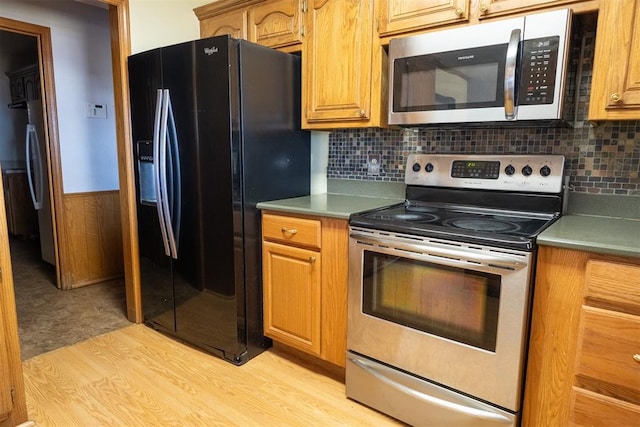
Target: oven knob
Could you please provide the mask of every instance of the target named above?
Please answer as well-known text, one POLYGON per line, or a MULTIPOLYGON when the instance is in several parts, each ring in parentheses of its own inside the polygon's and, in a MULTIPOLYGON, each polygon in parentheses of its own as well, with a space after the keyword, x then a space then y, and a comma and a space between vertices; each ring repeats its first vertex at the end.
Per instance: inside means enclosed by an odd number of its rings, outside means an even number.
POLYGON ((531 167, 528 165, 527 165, 522 168, 522 174, 525 176, 529 176, 531 175, 533 171, 531 167))
POLYGON ((434 168, 433 164, 429 163, 427 163, 425 167, 425 171, 427 172, 431 172, 435 169, 434 168))
POLYGON ((546 177, 550 175, 551 174, 551 170, 548 166, 544 165, 540 170, 540 174, 544 177, 546 177))
POLYGON ((414 163, 412 167, 412 170, 415 172, 419 172, 421 169, 421 167, 419 163, 414 163))
POLYGON ((515 172, 515 168, 511 165, 509 165, 505 167, 505 173, 509 176, 513 175, 515 172))

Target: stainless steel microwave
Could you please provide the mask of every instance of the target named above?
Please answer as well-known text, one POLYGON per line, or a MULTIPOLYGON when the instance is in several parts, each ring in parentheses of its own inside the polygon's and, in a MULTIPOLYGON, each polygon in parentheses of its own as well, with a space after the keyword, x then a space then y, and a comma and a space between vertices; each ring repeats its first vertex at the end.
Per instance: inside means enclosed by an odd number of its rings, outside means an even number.
POLYGON ((389 125, 413 125, 443 123, 496 122, 522 120, 561 120, 571 18, 571 11, 566 9, 439 31, 391 40, 389 46, 389 125))

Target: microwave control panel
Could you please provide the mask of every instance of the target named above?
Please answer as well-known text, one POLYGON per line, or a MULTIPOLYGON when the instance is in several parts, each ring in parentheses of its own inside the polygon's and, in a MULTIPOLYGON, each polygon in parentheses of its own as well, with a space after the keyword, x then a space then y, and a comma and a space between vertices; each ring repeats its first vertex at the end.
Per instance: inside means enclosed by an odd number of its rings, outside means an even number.
POLYGON ((521 59, 521 66, 522 72, 520 78, 520 86, 518 100, 518 105, 530 105, 549 104, 553 103, 554 93, 556 81, 555 82, 559 45, 559 37, 555 36, 526 40, 523 43, 523 53, 521 59))

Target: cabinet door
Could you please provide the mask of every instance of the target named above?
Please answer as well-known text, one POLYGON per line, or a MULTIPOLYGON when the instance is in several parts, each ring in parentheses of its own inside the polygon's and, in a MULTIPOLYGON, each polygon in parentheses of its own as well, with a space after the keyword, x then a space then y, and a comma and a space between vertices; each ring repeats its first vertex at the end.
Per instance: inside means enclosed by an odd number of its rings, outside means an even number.
POLYGON ((444 24, 467 21, 469 16, 469 0, 383 0, 379 2, 380 8, 379 35, 383 36, 427 28, 444 24))
POLYGON ((578 3, 584 0, 480 0, 478 3, 478 10, 475 11, 480 19, 493 17, 506 14, 542 11, 541 9, 559 6, 572 3, 578 3))
POLYGON ((318 252, 264 241, 263 245, 264 329, 265 335, 290 346, 309 353, 320 355, 321 345, 321 274, 320 252, 318 252))
POLYGON ((310 0, 307 16, 307 39, 303 54, 303 104, 305 111, 303 115, 303 127, 311 128, 324 122, 366 122, 370 119, 373 25, 373 2, 368 0, 310 0))
POLYGON ((248 40, 268 47, 277 48, 302 43, 301 32, 301 16, 300 18, 301 7, 300 0, 274 0, 266 3, 262 5, 251 8, 248 13, 248 40))
POLYGON ((200 22, 200 34, 202 38, 223 35, 227 34, 238 39, 247 39, 247 11, 242 9, 215 16, 205 19, 200 22))
POLYGON ((29 190, 28 178, 26 172, 10 172, 5 174, 5 204, 7 211, 7 216, 8 230, 10 234, 16 235, 28 238, 37 235, 38 229, 38 217, 31 198, 29 190))
POLYGON ((607 390, 607 396, 640 403, 640 386, 640 365, 634 358, 638 353, 638 348, 640 344, 640 316, 623 313, 591 307, 585 305, 582 309, 580 330, 575 371, 576 377, 576 384, 585 388, 590 388, 594 391, 607 390))
POLYGON ((602 394, 592 392, 574 387, 574 394, 572 397, 571 408, 570 425, 574 427, 583 426, 587 427, 594 426, 637 426, 640 419, 640 406, 606 396, 602 394))
POLYGON ((601 1, 598 24, 589 112, 589 120, 635 120, 640 119, 640 54, 640 5, 637 0, 601 1))

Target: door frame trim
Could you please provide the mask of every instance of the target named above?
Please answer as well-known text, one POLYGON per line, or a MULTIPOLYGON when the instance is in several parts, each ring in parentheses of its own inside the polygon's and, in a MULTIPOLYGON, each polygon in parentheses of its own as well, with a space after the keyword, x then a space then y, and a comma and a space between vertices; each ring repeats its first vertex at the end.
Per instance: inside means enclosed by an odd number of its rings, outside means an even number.
POLYGON ((0 30, 22 34, 35 37, 37 42, 39 64, 41 100, 43 100, 44 139, 47 158, 47 178, 50 183, 48 196, 52 201, 52 208, 51 212, 53 227, 54 250, 57 288, 66 289, 61 277, 61 272, 65 267, 64 260, 68 259, 65 255, 65 245, 58 244, 65 241, 63 198, 62 173, 57 114, 52 51, 51 32, 49 27, 32 24, 7 18, 0 17, 0 30))
POLYGON ((126 294, 127 317, 131 321, 139 324, 142 320, 142 312, 140 290, 140 279, 136 208, 130 122, 130 108, 128 82, 127 58, 130 54, 130 39, 129 0, 98 0, 108 5, 109 13, 113 81, 118 162, 123 250, 124 270, 126 294))

